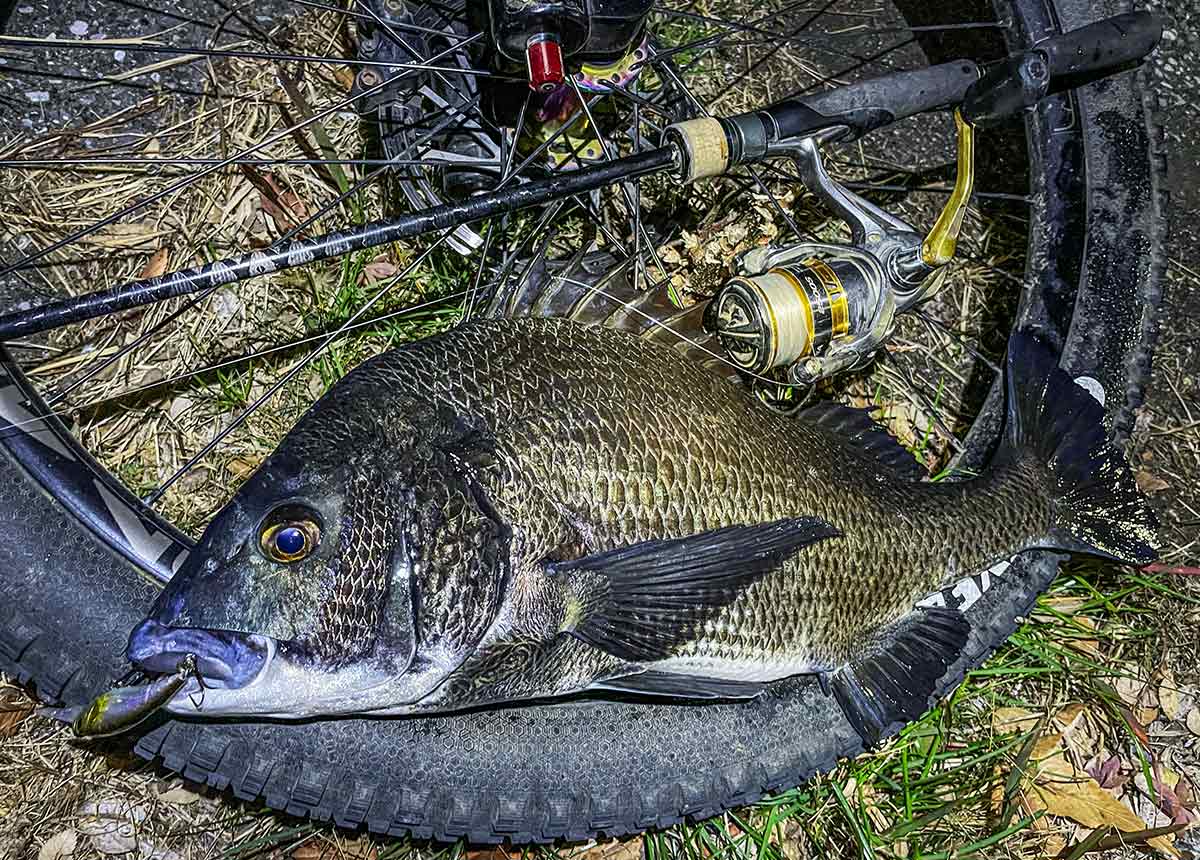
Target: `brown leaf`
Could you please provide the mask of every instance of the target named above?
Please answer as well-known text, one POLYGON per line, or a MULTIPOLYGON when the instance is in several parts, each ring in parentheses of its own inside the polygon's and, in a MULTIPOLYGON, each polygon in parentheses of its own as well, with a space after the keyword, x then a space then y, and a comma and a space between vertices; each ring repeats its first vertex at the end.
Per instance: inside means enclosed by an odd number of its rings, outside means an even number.
POLYGON ((273 174, 260 171, 247 163, 240 166, 244 174, 259 192, 261 209, 272 218, 279 232, 286 232, 298 225, 300 220, 307 216, 307 209, 295 193, 282 187, 273 174))
POLYGON ((1014 707, 1001 707, 994 710, 992 714, 992 725, 993 731, 999 734, 1006 734, 1016 732, 1026 732, 1034 728, 1040 719, 1039 715, 1031 711, 1014 707))
POLYGON ((320 836, 305 842, 293 849, 290 856, 292 860, 330 860, 337 856, 336 848, 328 843, 320 836))
POLYGON ((1115 679, 1113 686, 1123 702, 1131 707, 1137 707, 1141 698, 1146 685, 1140 678, 1123 675, 1115 679))
POLYGON ((1196 798, 1194 789, 1191 782, 1185 774, 1180 774, 1179 779, 1175 786, 1175 793, 1181 805, 1190 810, 1196 806, 1196 798))
MULTIPOLYGON (((1053 732, 1038 740, 1031 758, 1037 765, 1032 785, 1026 785, 1024 797, 1031 812, 1043 809, 1051 814, 1069 819, 1090 828, 1112 825, 1124 832, 1138 832, 1147 829, 1147 823, 1085 771, 1078 769, 1067 755, 1061 734, 1053 732)), ((1173 836, 1158 836, 1148 841, 1152 846, 1168 853, 1177 854, 1171 843, 1173 836)))
POLYGON ((164 247, 157 249, 143 267, 139 273, 139 279, 145 279, 158 277, 165 273, 169 259, 169 251, 164 247))
POLYGON ((1170 485, 1160 477, 1152 473, 1145 469, 1139 469, 1135 475, 1135 481, 1139 489, 1147 495, 1151 495, 1165 489, 1169 488, 1170 485))
POLYGON ((184 806, 193 804, 201 799, 201 795, 182 786, 176 786, 166 790, 158 795, 157 800, 179 806, 184 806))
POLYGON ((399 267, 391 262, 381 258, 377 259, 365 265, 359 279, 360 283, 373 284, 379 281, 392 277, 398 273, 399 267))
POLYGON ((356 76, 354 71, 348 67, 342 66, 338 66, 333 69, 334 76, 344 90, 349 91, 353 86, 356 76))
POLYGON ((1163 715, 1168 719, 1172 720, 1176 719, 1181 715, 1182 705, 1180 692, 1173 673, 1169 667, 1164 667, 1159 673, 1158 698, 1163 715))
POLYGON ((30 715, 33 711, 33 707, 15 707, 10 709, 0 710, 0 738, 7 738, 14 735, 20 723, 30 715))
POLYGON ((34 711, 35 703, 20 690, 14 687, 5 686, 0 688, 0 738, 10 737, 14 734, 18 725, 34 711))
POLYGON ((521 851, 517 849, 509 849, 503 846, 492 846, 484 848, 472 849, 465 852, 465 860, 515 860, 521 856, 521 851))

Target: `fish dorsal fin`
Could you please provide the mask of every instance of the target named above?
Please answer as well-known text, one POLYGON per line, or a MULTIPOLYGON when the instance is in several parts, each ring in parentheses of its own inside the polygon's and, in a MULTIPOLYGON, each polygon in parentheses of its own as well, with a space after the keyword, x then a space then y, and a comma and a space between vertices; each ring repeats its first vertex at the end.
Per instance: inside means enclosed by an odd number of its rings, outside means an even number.
POLYGON ((970 632, 969 622, 958 610, 944 607, 920 607, 879 631, 864 653, 833 673, 829 680, 829 686, 847 719, 868 747, 875 745, 889 729, 909 722, 925 712, 941 678, 960 655, 970 632))
POLYGON ((651 540, 569 561, 548 564, 547 574, 565 579, 568 596, 565 631, 594 647, 630 662, 646 662, 668 657, 674 648, 694 637, 699 626, 710 613, 733 601, 744 589, 808 545, 840 534, 832 525, 818 518, 789 518, 756 525, 727 527, 677 539, 651 540))
POLYGON ((862 452, 890 468, 898 477, 915 481, 927 477, 927 470, 881 425, 871 417, 870 410, 851 407, 830 401, 823 401, 806 407, 797 413, 797 419, 811 423, 847 440, 862 452))
POLYGON ((638 289, 631 278, 632 266, 630 259, 618 259, 608 251, 581 251, 569 260, 550 261, 540 258, 529 261, 503 292, 493 297, 482 316, 496 318, 519 317, 563 317, 585 324, 610 328, 673 347, 685 357, 724 377, 738 379, 736 368, 721 359, 723 353, 714 336, 705 330, 702 323, 706 301, 683 308, 675 307, 665 285, 649 290, 638 289))

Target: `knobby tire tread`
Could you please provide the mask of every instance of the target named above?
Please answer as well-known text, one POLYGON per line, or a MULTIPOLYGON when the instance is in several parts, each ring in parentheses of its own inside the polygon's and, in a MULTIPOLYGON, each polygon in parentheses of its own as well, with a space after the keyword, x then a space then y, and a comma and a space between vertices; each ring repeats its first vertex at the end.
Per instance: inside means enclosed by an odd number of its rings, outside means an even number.
MULTIPOLYGON (((778 771, 757 758, 739 768, 658 786, 653 774, 646 774, 647 791, 622 805, 591 796, 553 796, 535 789, 520 797, 484 793, 438 794, 436 789, 420 794, 408 786, 377 786, 369 776, 314 762, 297 749, 262 747, 222 731, 221 725, 166 722, 137 737, 134 748, 138 755, 153 760, 191 780, 292 815, 421 839, 450 840, 465 836, 474 843, 542 842, 619 836, 651 828, 667 827, 686 818, 701 819, 757 800, 769 792, 794 786, 862 751, 861 741, 848 731, 821 738, 797 765, 778 771)), ((69 622, 51 623, 9 606, 0 601, 0 669, 52 704, 84 702, 111 680, 84 658, 69 622)), ((1138 342, 1126 358, 1124 402, 1113 411, 1114 432, 1121 441, 1129 437, 1149 379, 1166 265, 1167 197, 1164 134, 1156 113, 1152 88, 1140 86, 1140 103, 1147 129, 1152 201, 1145 229, 1151 238, 1149 275, 1140 286, 1143 311, 1138 342)), ((938 686, 933 699, 943 696, 1010 637, 1057 572, 1056 562, 1035 564, 998 606, 989 606, 985 620, 974 622, 966 651, 938 686)), ((0 484, 0 504, 19 500, 0 484)), ((3 471, 19 469, 5 459, 3 471)), ((52 522, 55 511, 40 514, 52 522)))

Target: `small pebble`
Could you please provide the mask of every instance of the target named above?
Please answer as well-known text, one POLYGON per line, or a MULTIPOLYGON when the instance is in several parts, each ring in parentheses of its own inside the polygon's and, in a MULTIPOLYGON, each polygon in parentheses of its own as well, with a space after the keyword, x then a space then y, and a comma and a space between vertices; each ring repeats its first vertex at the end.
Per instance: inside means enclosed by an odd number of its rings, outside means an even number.
POLYGON ((114 51, 114 59, 119 62, 123 62, 127 56, 126 51, 118 49, 114 51))
POLYGON ((87 22, 80 20, 76 20, 69 25, 69 30, 74 36, 81 37, 87 34, 89 29, 89 25, 87 22))

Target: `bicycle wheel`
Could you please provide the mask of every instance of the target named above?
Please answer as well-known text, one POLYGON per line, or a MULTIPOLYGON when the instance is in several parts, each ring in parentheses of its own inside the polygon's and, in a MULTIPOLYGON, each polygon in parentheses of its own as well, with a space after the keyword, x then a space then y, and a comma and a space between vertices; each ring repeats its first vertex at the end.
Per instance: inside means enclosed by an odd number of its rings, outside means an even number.
MULTIPOLYGON (((200 417, 269 436, 299 409, 297 401, 271 415, 247 408, 270 389, 228 368, 266 367, 281 379, 299 365, 294 340, 320 342, 379 294, 378 316, 404 313, 419 295, 392 296, 379 286, 419 257, 430 300, 471 312, 477 286, 493 283, 491 312, 534 312, 554 306, 528 277, 541 258, 589 287, 628 270, 630 292, 682 269, 692 289, 721 270, 707 248, 726 254, 763 233, 834 229, 805 207, 782 204, 767 192, 795 191, 787 177, 764 172, 712 184, 691 198, 654 184, 578 201, 570 217, 555 205, 497 229, 454 235, 455 252, 408 248, 404 258, 356 259, 287 281, 265 278, 252 294, 224 288, 193 307, 210 320, 241 320, 250 353, 284 357, 282 364, 248 364, 202 351, 217 324, 173 340, 158 325, 178 308, 121 320, 101 320, 45 343, 11 345, 0 387, 5 455, 0 460, 0 571, 7 600, 0 612, 0 665, 53 702, 83 704, 123 672, 123 640, 187 550, 187 536, 265 446, 236 448, 229 433, 223 452, 169 451, 187 433, 153 431, 170 487, 128 451, 146 415, 163 413, 182 428, 201 395, 224 404, 200 417), (167 375, 168 357, 186 348, 201 367, 167 375), (177 464, 203 466, 206 480, 176 481, 177 464), (75 433, 59 419, 81 390, 91 398, 74 404, 75 433), (340 271, 332 297, 315 281, 340 271), (57 381, 61 367, 80 368, 76 376, 57 381), (739 217, 721 197, 731 188, 739 217), (290 323, 294 338, 271 337, 290 323)), ((161 195, 157 219, 134 230, 91 231, 107 241, 83 245, 72 224, 46 223, 47 200, 66 194, 82 230, 99 193, 135 180, 158 183, 122 191, 122 200, 158 193, 181 181, 153 170, 236 166, 250 188, 229 196, 200 187, 197 198, 217 201, 209 226, 170 254, 186 259, 289 232, 313 215, 300 190, 338 202, 321 216, 357 217, 354 207, 424 204, 505 177, 509 161, 546 174, 606 155, 606 146, 637 147, 661 120, 699 111, 703 98, 764 100, 797 70, 785 46, 803 46, 811 75, 791 87, 878 73, 902 58, 905 65, 948 59, 958 51, 982 59, 1096 15, 1082 3, 1015 0, 997 16, 970 3, 935 11, 781 7, 746 25, 717 14, 659 10, 646 49, 663 57, 661 79, 635 79, 635 89, 566 115, 600 133, 574 136, 551 110, 526 139, 518 109, 513 125, 473 106, 476 92, 441 81, 452 65, 419 77, 415 92, 390 92, 367 112, 384 117, 353 158, 329 158, 359 128, 340 103, 377 85, 360 72, 333 98, 315 110, 289 68, 327 68, 318 53, 271 48, 279 34, 260 34, 260 17, 226 15, 214 27, 252 47, 215 51, 187 42, 172 56, 204 58, 212 91, 192 114, 250 116, 241 138, 214 134, 218 155, 145 163, 199 133, 183 116, 173 123, 118 103, 122 121, 60 124, 45 90, 5 84, 25 109, 8 111, 51 156, 42 168, 12 163, 32 155, 19 135, 8 148, 6 196, 36 190, 19 210, 26 243, 15 260, 67 242, 7 274, 29 301, 30 277, 114 279, 161 266, 146 250, 170 235, 189 205, 185 184, 161 195), (130 158, 120 181, 53 183, 40 174, 80 168, 70 146, 89 139, 101 158, 130 158), (269 62, 270 96, 257 101, 222 77, 225 65, 269 62), (317 115, 321 130, 302 142, 280 135, 294 150, 245 152, 245 134, 259 142, 317 115), (688 78, 687 64, 716 54, 719 79, 688 78), (836 40, 848 17, 870 21, 852 48, 836 40), (397 187, 384 194, 365 181, 384 160, 397 187), (248 199, 254 201, 235 236, 220 230, 248 199), (726 33, 720 53, 699 50, 713 34, 726 33), (429 158, 433 150, 476 158, 429 158)), ((809 678, 784 681, 751 703, 700 706, 593 699, 414 719, 321 721, 301 724, 159 721, 138 729, 134 748, 193 779, 299 814, 384 832, 516 842, 618 834, 710 814, 799 782, 861 748, 861 741, 809 678)), ((1127 76, 1049 99, 996 149, 1004 172, 1027 178, 1028 189, 979 181, 1004 223, 1013 204, 1029 225, 1009 270, 985 260, 986 284, 1022 282, 997 303, 999 341, 1014 324, 1042 329, 1060 351, 1064 368, 1099 385, 1118 436, 1128 432, 1147 375, 1161 272, 1164 197, 1157 130, 1133 78, 1127 76)), ((959 603, 973 626, 966 653, 941 682, 940 695, 1002 642, 1057 569, 1055 557, 1024 558, 1022 575, 982 575, 949 588, 942 599, 959 603)), ((844 177, 897 196, 937 175, 936 123, 898 127, 839 154, 844 177), (925 151, 924 171, 898 156, 925 151)), ((999 394, 983 361, 968 361, 954 396, 970 412, 944 440, 965 467, 982 463, 997 431, 999 394)), ((367 352, 449 323, 428 307, 399 329, 373 316, 355 346, 318 356, 316 375, 287 377, 318 388, 367 352)), ((435 45, 464 41, 460 6, 450 3, 411 25, 435 45)), ((134 93, 199 100, 206 83, 188 76, 149 84, 133 76, 108 82, 134 93)), ((43 68, 26 61, 7 81, 73 75, 93 86, 106 70, 43 68)), ((891 201, 920 223, 936 192, 891 201)), ((85 51, 125 56, 135 48, 96 41, 85 51)), ((881 371, 843 384, 843 394, 884 381, 881 371)), ((930 312, 954 319, 964 293, 930 312)), ((918 403, 920 382, 902 367, 890 376, 911 382, 918 403)), ((205 16, 170 13, 191 29, 205 16)), ((341 30, 318 33, 320 44, 337 44, 341 30)), ((300 46, 307 18, 288 24, 300 46)), ((981 338, 979 352, 995 354, 1003 345, 981 338)))

